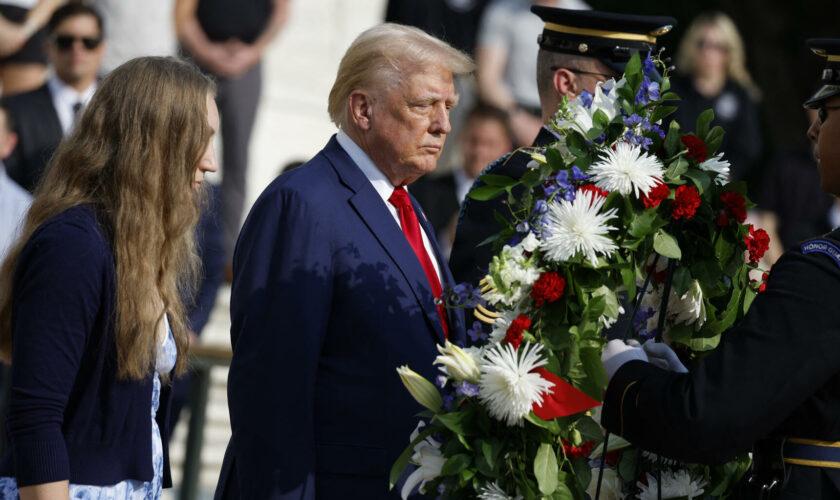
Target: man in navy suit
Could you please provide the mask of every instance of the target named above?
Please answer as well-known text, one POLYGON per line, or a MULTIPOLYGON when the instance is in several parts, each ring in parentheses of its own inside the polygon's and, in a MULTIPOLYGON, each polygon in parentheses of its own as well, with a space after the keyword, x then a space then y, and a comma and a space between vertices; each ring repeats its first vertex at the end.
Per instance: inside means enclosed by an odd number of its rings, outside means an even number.
POLYGON ((236 246, 231 306, 233 356, 228 383, 232 433, 215 497, 220 498, 275 499, 398 499, 396 491, 388 492, 388 473, 418 422, 414 415, 422 410, 403 387, 395 370, 406 363, 431 380, 437 343, 464 343, 463 315, 457 310, 445 310, 438 299, 453 282, 427 219, 403 187, 434 169, 450 127, 449 111, 457 102, 452 76, 473 70, 469 57, 417 29, 385 23, 361 34, 343 56, 329 100, 329 114, 340 130, 312 160, 275 180, 258 198, 246 221, 236 246))
POLYGON ((19 184, 31 192, 39 181, 49 160, 63 137, 69 134, 97 87, 99 68, 104 55, 103 24, 101 15, 92 7, 77 3, 69 3, 56 10, 48 22, 46 52, 55 74, 42 86, 34 90, 4 98, 5 104, 18 127, 18 144, 10 157, 6 160, 8 175, 19 184))

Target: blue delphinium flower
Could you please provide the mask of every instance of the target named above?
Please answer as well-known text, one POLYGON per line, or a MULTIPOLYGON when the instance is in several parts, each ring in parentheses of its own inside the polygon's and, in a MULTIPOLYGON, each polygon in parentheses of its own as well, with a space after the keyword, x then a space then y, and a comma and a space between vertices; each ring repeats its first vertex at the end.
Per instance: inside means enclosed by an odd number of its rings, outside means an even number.
POLYGON ((643 129, 649 131, 656 132, 663 140, 666 135, 663 129, 657 125, 650 123, 649 119, 646 116, 641 123, 643 129))
POLYGON ((438 375, 436 379, 436 383, 440 388, 444 388, 447 382, 447 377, 444 375, 438 375))
POLYGON ((529 232, 530 228, 530 224, 526 221, 522 221, 515 226, 516 231, 519 233, 525 233, 529 232))
POLYGON ((449 393, 444 393, 442 396, 444 407, 447 411, 451 411, 453 409, 455 400, 456 398, 455 394, 449 393))
MULTIPOLYGON (((579 167, 573 166, 571 170, 572 179, 574 182, 578 182, 586 180, 592 176, 585 174, 581 171, 579 167)), ((605 138, 605 134, 602 134, 603 139, 601 141, 602 143, 605 138)))
POLYGON ((642 306, 639 309, 633 321, 634 328, 640 339, 647 340, 655 336, 655 331, 648 331, 646 328, 647 322, 655 313, 654 308, 642 306))
POLYGON ((534 205, 532 212, 533 215, 542 215, 548 212, 548 206, 545 200, 537 200, 534 205))
POLYGON ((593 138, 593 142, 599 145, 603 144, 606 139, 606 135, 607 134, 603 133, 597 137, 594 140, 593 138))
POLYGON ((659 100, 660 96, 659 84, 656 82, 652 82, 648 76, 645 76, 640 87, 639 91, 636 96, 635 104, 647 105, 650 102, 659 100))
POLYGON ((457 307, 474 307, 479 303, 483 303, 484 302, 479 289, 468 283, 465 282, 457 284, 449 290, 448 296, 450 305, 457 307))
POLYGON ((649 51, 645 59, 642 64, 643 70, 645 75, 649 75, 655 71, 655 64, 651 56, 651 52, 649 51))
POLYGON ((642 117, 637 114, 633 114, 628 117, 624 117, 623 120, 625 124, 625 126, 629 127, 633 127, 638 124, 642 122, 642 117))
POLYGON ((483 327, 481 321, 474 321, 471 328, 467 330, 467 334, 473 342, 478 342, 487 339, 488 335, 483 331, 483 327))
POLYGON ((475 397, 479 395, 479 387, 466 381, 462 381, 456 385, 456 394, 460 396, 475 397))
POLYGON ((579 97, 581 101, 586 108, 588 108, 592 105, 594 95, 588 91, 587 90, 583 90, 579 97))

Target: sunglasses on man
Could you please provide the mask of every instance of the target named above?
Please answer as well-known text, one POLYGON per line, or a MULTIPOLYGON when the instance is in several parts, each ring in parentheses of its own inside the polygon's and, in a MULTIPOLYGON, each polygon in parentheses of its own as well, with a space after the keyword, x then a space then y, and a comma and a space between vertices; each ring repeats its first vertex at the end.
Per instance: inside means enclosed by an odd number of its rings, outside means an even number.
POLYGON ((60 50, 67 50, 71 49, 77 40, 81 41, 86 50, 92 50, 98 47, 102 41, 102 37, 78 37, 70 35, 56 35, 52 37, 53 41, 60 50))

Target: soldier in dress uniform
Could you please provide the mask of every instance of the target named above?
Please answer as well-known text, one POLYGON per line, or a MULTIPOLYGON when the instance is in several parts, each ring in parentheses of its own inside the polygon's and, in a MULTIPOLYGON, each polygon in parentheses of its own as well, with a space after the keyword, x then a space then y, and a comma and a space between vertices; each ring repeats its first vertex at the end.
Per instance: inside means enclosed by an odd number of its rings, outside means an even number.
MULTIPOLYGON (((602 356, 610 381, 605 397, 601 424, 638 446, 669 457, 692 462, 722 462, 753 448, 754 465, 745 480, 744 490, 735 498, 812 499, 840 499, 840 336, 840 311, 836 295, 840 290, 840 229, 802 243, 798 247, 787 252, 772 269, 765 291, 757 296, 743 322, 724 334, 720 347, 688 372, 664 346, 654 354, 616 340, 609 342, 602 356), (658 369, 664 359, 683 373, 658 369)), ((804 105, 820 112, 807 133, 814 144, 823 191, 840 197, 840 39, 812 39, 807 42, 813 51, 826 59, 821 88, 804 105)))
MULTIPOLYGON (((574 99, 584 90, 594 92, 597 83, 621 75, 627 63, 634 53, 655 53, 657 37, 666 33, 676 24, 676 20, 670 17, 633 15, 532 6, 530 10, 545 21, 544 30, 537 40, 540 46, 537 62, 537 80, 544 123, 548 124, 557 111, 563 96, 574 99)), ((503 229, 494 216, 495 211, 510 221, 512 216, 503 196, 484 202, 467 198, 461 209, 449 264, 457 282, 467 281, 474 284, 486 274, 487 267, 492 257, 492 244, 479 245, 485 240, 503 229)), ((501 158, 486 168, 484 172, 519 179, 527 170, 530 154, 519 150, 501 158)), ((531 146, 535 148, 543 148, 558 139, 545 125, 531 146)), ((480 176, 472 188, 484 185, 480 176)))

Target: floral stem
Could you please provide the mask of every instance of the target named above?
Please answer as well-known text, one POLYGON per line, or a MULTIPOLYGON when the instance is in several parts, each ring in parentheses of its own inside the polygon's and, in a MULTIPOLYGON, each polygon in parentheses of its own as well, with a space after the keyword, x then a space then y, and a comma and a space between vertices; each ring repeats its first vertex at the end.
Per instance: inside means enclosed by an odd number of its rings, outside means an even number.
POLYGON ((655 336, 655 342, 661 342, 663 333, 669 298, 675 266, 675 259, 669 259, 666 278, 663 293, 659 314, 657 329, 655 336))
POLYGON ((642 289, 638 292, 634 302, 632 311, 630 316, 630 320, 625 333, 623 340, 626 340, 630 338, 633 331, 634 321, 638 311, 642 297, 643 297, 650 283, 654 271, 655 271, 660 255, 656 253, 654 260, 643 284, 642 289))

